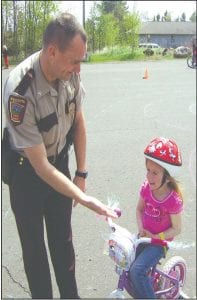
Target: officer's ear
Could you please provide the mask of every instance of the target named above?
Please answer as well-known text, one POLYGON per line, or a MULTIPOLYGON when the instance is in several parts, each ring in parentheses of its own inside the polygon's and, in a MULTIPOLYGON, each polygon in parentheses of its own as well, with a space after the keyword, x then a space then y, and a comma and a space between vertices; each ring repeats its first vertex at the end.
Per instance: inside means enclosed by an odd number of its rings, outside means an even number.
POLYGON ((47 48, 47 53, 49 58, 53 60, 56 56, 58 51, 57 46, 54 44, 49 44, 49 46, 47 48))

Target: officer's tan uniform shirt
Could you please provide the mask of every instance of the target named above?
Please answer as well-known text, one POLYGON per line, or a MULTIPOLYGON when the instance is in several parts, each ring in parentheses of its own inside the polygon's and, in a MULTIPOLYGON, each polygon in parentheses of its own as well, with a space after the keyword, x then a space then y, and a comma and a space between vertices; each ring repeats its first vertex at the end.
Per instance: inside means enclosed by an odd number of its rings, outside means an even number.
POLYGON ((4 99, 5 109, 7 116, 7 126, 11 135, 11 142, 12 148, 20 152, 24 155, 23 149, 44 143, 47 152, 47 156, 51 156, 56 155, 61 152, 66 143, 66 136, 74 120, 75 106, 76 104, 76 111, 79 111, 85 94, 84 89, 78 75, 74 73, 69 81, 58 80, 56 89, 49 85, 41 70, 39 62, 39 52, 32 55, 16 67, 10 74, 4 88, 4 99), (13 92, 29 69, 33 68, 35 75, 31 80, 30 85, 24 95, 20 97, 25 99, 24 115, 21 123, 17 124, 13 122, 14 118, 14 113, 17 117, 17 109, 20 113, 20 103, 17 103, 17 98, 18 94, 13 92), (13 102, 11 97, 16 97, 13 102))

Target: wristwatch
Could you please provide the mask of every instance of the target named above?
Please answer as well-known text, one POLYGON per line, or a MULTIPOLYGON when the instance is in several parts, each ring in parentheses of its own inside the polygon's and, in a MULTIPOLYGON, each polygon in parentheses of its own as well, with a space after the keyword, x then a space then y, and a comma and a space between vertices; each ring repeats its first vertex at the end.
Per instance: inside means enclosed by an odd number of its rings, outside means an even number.
POLYGON ((88 172, 86 171, 81 172, 77 170, 76 169, 75 176, 81 177, 85 179, 87 178, 88 174, 88 172))

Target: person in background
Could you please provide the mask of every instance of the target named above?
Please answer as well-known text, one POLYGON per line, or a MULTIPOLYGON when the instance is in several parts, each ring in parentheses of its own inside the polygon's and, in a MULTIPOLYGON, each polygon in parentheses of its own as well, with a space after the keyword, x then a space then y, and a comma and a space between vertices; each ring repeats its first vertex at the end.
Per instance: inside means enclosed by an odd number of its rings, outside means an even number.
POLYGON ((43 36, 43 45, 42 50, 30 56, 17 66, 9 75, 4 88, 4 101, 6 116, 6 126, 5 131, 7 150, 3 156, 7 161, 3 164, 7 169, 6 182, 9 186, 11 206, 14 213, 22 248, 24 266, 32 298, 41 299, 53 299, 52 286, 49 265, 44 238, 44 222, 45 222, 50 254, 61 299, 80 299, 75 276, 75 256, 72 239, 71 219, 72 207, 72 199, 84 206, 99 214, 113 218, 117 217, 116 213, 94 197, 85 194, 86 188, 87 169, 86 162, 86 128, 82 105, 85 93, 80 77, 80 65, 86 53, 87 42, 86 33, 74 16, 68 13, 62 13, 48 24, 43 36), (69 149, 73 142, 76 159, 76 169, 75 176, 72 183, 68 165, 69 149))
POLYGON ((193 36, 192 41, 192 63, 195 67, 196 66, 196 62, 197 52, 197 45, 196 36, 193 36))
POLYGON ((2 50, 2 52, 4 60, 4 69, 8 69, 9 67, 8 51, 8 50, 6 45, 3 45, 2 50))
MULTIPOLYGON (((178 147, 174 141, 166 138, 154 138, 145 149, 144 153, 147 172, 147 179, 143 184, 140 191, 140 197, 137 205, 136 212, 137 224, 140 237, 145 236, 153 238, 158 238, 168 240, 173 240, 175 236, 181 232, 181 213, 183 209, 183 200, 179 185, 178 184, 174 177, 182 164, 181 155, 178 147)), ((153 287, 147 274, 151 267, 158 263, 161 258, 165 256, 166 249, 158 245, 144 244, 140 244, 137 249, 136 258, 130 269, 130 278, 134 287, 135 299, 155 299, 156 295, 154 294, 153 287)))

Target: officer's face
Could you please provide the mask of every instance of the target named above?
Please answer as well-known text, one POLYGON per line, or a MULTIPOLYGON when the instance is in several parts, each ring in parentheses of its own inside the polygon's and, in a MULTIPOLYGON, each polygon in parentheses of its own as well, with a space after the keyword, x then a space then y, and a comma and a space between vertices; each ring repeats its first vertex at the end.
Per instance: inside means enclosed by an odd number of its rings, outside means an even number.
POLYGON ((86 52, 86 45, 79 35, 77 35, 73 40, 70 45, 70 47, 63 52, 59 51, 59 50, 56 46, 51 62, 51 71, 55 79, 68 80, 70 80, 69 79, 73 72, 79 73, 80 71, 80 66, 81 62, 85 56, 86 52))

